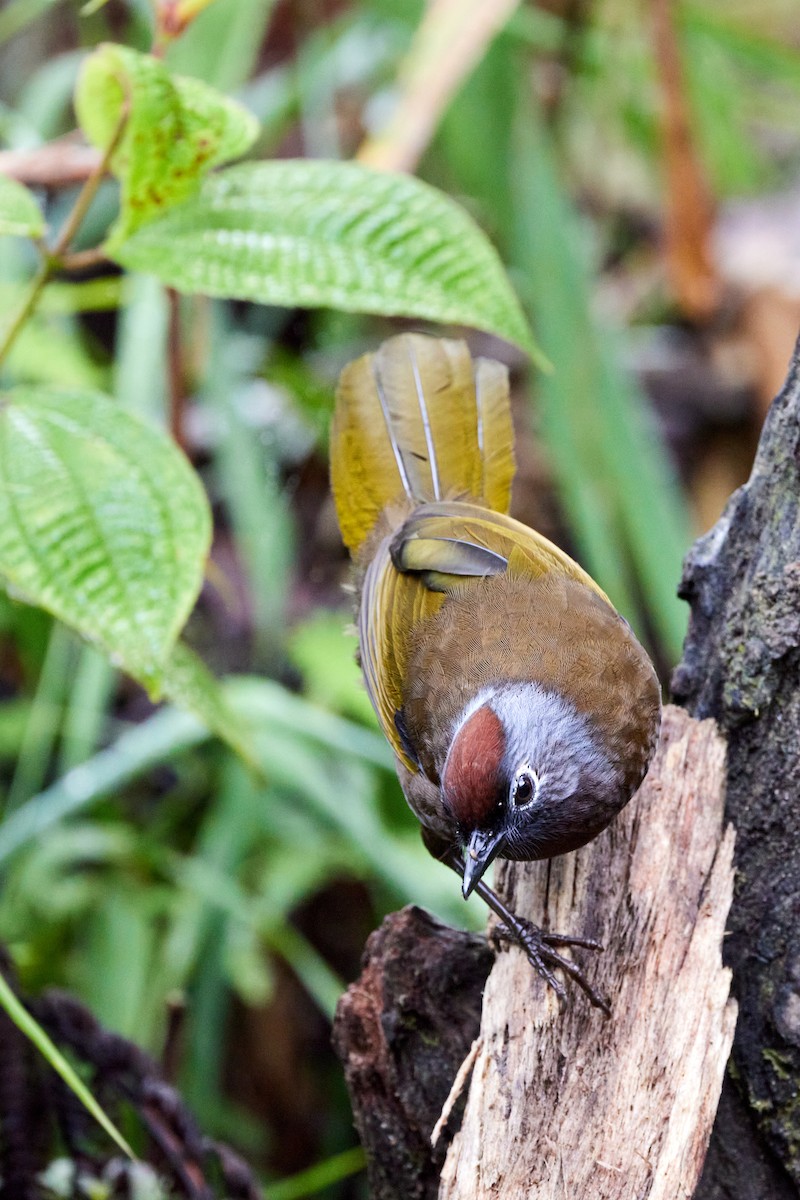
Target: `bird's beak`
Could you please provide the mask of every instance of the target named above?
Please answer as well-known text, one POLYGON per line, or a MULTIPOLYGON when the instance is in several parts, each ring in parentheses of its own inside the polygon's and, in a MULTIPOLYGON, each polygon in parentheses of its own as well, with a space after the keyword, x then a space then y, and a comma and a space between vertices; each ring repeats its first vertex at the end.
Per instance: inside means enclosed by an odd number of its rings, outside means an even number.
POLYGON ((476 829, 471 835, 466 848, 462 890, 463 898, 467 899, 492 861, 503 848, 505 841, 505 832, 492 832, 476 829))

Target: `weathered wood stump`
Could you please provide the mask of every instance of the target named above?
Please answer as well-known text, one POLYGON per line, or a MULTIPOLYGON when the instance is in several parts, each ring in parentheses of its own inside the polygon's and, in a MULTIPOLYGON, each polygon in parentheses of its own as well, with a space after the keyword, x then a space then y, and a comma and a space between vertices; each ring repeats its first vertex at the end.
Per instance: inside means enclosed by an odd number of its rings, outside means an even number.
MULTIPOLYGON (((590 962, 596 984, 610 997, 614 1013, 609 1021, 575 989, 565 1011, 517 949, 500 952, 486 984, 479 1038, 456 1090, 469 1090, 462 1126, 453 1138, 454 1115, 438 1133, 437 1150, 451 1137, 439 1183, 437 1153, 423 1150, 441 1114, 421 1100, 435 1095, 407 1061, 399 1066, 394 1009, 386 1008, 388 977, 411 1029, 414 1025, 408 998, 414 988, 422 1012, 432 1003, 437 1015, 420 1038, 431 1054, 437 1039, 448 1040, 450 1084, 476 1030, 462 1014, 477 1012, 481 979, 474 979, 472 997, 454 1008, 446 980, 447 949, 408 945, 408 926, 395 946, 391 924, 373 944, 365 973, 343 1001, 337 1023, 337 1048, 345 1061, 359 1129, 368 1151, 372 1199, 442 1196, 442 1200, 478 1200, 482 1197, 568 1197, 572 1200, 690 1196, 700 1173, 735 1025, 735 1006, 729 999, 729 972, 722 967, 720 950, 732 887, 732 833, 723 834, 724 748, 712 722, 696 722, 678 709, 667 709, 660 749, 643 789, 609 830, 578 853, 547 863, 501 866, 497 886, 516 910, 548 928, 599 938, 608 948, 590 962), (414 1119, 383 1120, 387 1096, 414 1119), (429 994, 423 962, 438 962, 429 994)), ((465 935, 455 935, 455 962, 464 962, 465 935)), ((447 1088, 439 1088, 435 1102, 450 1111, 447 1088)))

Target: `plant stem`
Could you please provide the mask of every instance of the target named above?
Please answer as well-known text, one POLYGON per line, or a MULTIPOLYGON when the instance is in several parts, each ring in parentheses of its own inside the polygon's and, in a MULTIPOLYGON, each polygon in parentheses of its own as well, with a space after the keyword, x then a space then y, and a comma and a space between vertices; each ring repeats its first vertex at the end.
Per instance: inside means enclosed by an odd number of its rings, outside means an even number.
MULTIPOLYGON (((83 185, 52 249, 41 247, 42 260, 19 309, 0 340, 0 365, 6 356, 20 331, 37 306, 41 293, 54 274, 69 261, 67 253, 71 242, 83 221, 94 198, 120 140, 129 116, 129 104, 126 100, 122 105, 119 118, 112 137, 102 157, 83 185)), ((85 260, 78 265, 86 265, 85 260)))
POLYGON ((63 255, 60 261, 60 270, 70 272, 78 272, 109 261, 107 256, 102 247, 96 247, 63 255))
POLYGON ((25 297, 18 311, 7 328, 0 344, 0 364, 2 362, 22 327, 35 308, 42 290, 51 277, 52 267, 48 260, 44 259, 41 263, 25 297))
POLYGON ((95 170, 90 174, 78 195, 74 206, 67 218, 52 250, 52 258, 59 261, 67 250, 84 219, 106 172, 111 158, 117 146, 128 116, 128 104, 123 104, 120 117, 111 140, 95 170))
POLYGON ((167 351, 169 391, 169 425, 170 431, 177 444, 187 453, 187 447, 183 425, 185 401, 184 368, 182 346, 180 312, 180 297, 173 288, 168 288, 166 292, 169 306, 169 317, 167 351))

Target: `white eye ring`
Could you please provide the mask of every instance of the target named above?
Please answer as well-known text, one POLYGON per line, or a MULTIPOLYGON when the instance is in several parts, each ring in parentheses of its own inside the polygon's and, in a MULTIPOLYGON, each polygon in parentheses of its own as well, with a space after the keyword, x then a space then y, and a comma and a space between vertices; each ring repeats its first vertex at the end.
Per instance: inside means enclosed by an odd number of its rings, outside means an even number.
POLYGON ((518 771, 511 789, 511 801, 514 806, 519 808, 524 807, 533 802, 537 797, 541 782, 538 773, 526 765, 518 771))

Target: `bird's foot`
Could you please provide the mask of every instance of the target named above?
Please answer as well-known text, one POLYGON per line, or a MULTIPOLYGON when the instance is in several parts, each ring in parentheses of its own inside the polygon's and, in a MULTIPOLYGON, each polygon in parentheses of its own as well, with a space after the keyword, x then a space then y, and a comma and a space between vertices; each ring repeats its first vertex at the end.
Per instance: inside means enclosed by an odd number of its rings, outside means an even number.
MULTIPOLYGON (((593 988, 581 968, 572 960, 558 953, 553 947, 577 947, 597 951, 604 949, 596 940, 562 935, 543 931, 526 919, 516 915, 486 883, 481 880, 474 887, 474 892, 483 899, 500 920, 489 936, 494 942, 511 941, 523 948, 531 965, 552 988, 563 1003, 567 998, 566 990, 554 973, 554 969, 560 969, 584 991, 593 1006, 600 1008, 608 1017, 612 1013, 607 1000, 593 988)), ((462 877, 464 873, 464 859, 453 846, 436 847, 422 832, 428 850, 462 877)))
POLYGON ((502 941, 511 941, 523 949, 531 965, 556 993, 562 1002, 566 1002, 567 996, 564 986, 554 973, 554 969, 560 969, 577 983, 587 996, 591 1004, 610 1016, 612 1011, 607 1000, 593 988, 583 971, 574 961, 557 952, 556 947, 577 947, 598 951, 603 949, 602 945, 594 939, 572 937, 543 931, 529 921, 514 914, 510 914, 514 920, 503 920, 496 925, 489 936, 497 945, 502 941))

